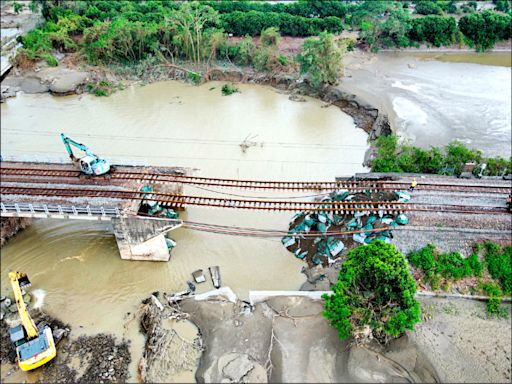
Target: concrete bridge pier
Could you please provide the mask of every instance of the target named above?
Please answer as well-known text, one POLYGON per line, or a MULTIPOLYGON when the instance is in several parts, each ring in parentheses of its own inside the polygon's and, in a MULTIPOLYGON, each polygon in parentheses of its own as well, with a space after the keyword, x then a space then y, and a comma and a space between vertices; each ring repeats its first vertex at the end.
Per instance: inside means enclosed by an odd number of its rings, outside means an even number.
POLYGON ((121 217, 112 218, 113 231, 117 242, 120 254, 122 259, 131 260, 156 261, 169 261, 170 255, 165 240, 164 233, 181 226, 182 220, 175 220, 155 218, 146 218, 121 216, 121 217))

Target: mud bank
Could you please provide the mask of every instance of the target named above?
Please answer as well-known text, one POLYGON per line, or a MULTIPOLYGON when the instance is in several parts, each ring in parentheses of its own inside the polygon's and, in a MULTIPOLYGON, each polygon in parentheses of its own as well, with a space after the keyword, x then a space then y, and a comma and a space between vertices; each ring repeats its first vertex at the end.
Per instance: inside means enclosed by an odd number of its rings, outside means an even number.
POLYGON ((337 333, 322 316, 323 303, 304 297, 275 297, 250 307, 247 303, 239 301, 232 302, 223 296, 213 296, 202 302, 189 297, 173 307, 165 303, 162 311, 153 303, 148 304, 153 307, 149 312, 154 319, 149 323, 158 323, 172 311, 194 323, 200 329, 201 341, 196 341, 203 349, 195 376, 197 382, 396 382, 501 382, 510 380, 511 325, 509 320, 489 318, 485 314, 485 304, 466 300, 452 300, 432 298, 421 298, 423 321, 415 330, 383 347, 375 343, 356 345, 351 342, 340 342, 337 333))
POLYGON ((0 247, 6 244, 7 240, 15 235, 20 231, 24 229, 31 224, 31 219, 25 218, 6 217, 2 217, 0 220, 0 247))
MULTIPOLYGON (((138 83, 147 84, 159 81, 174 80, 189 81, 187 77, 189 70, 181 67, 158 65, 136 74, 126 74, 109 70, 99 67, 90 67, 80 70, 70 63, 67 68, 65 62, 72 62, 71 58, 65 58, 61 66, 54 68, 50 68, 41 63, 42 67, 24 71, 17 70, 18 74, 8 76, 2 83, 2 90, 1 95, 2 101, 9 97, 14 97, 19 90, 28 93, 42 93, 49 92, 57 96, 83 93, 88 83, 98 83, 105 80, 110 84, 127 83, 138 83)), ((307 80, 299 79, 296 73, 276 73, 258 72, 251 68, 213 67, 204 74, 201 82, 216 81, 236 82, 251 84, 268 85, 290 94, 290 99, 298 102, 303 101, 300 95, 315 97, 326 102, 325 107, 335 105, 354 119, 355 125, 369 134, 372 140, 381 135, 387 135, 391 133, 389 121, 387 116, 358 96, 345 92, 334 86, 327 86, 319 90, 312 88, 308 85, 307 80)))

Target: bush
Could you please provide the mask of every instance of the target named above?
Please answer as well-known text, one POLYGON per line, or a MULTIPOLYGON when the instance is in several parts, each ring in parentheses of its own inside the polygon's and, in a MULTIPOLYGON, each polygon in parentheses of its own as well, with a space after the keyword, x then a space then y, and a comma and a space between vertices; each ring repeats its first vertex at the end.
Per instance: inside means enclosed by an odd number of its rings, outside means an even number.
POLYGON ((446 280, 456 280, 473 275, 480 275, 483 269, 483 265, 478 259, 478 254, 473 254, 467 258, 463 258, 458 252, 442 253, 438 252, 434 245, 430 244, 416 251, 412 251, 406 256, 411 265, 423 271, 425 275, 425 282, 430 283, 432 290, 438 289, 442 277, 446 280))
POLYGON ((338 331, 339 338, 343 340, 367 326, 371 329, 374 336, 380 341, 386 341, 390 337, 398 337, 407 329, 413 329, 414 325, 420 321, 420 304, 413 298, 416 291, 415 283, 409 271, 404 257, 393 246, 380 241, 375 241, 368 245, 359 247, 350 251, 347 256, 345 263, 341 266, 338 282, 332 287, 333 295, 323 295, 325 302, 325 310, 323 314, 338 331))
POLYGON ((226 96, 231 95, 234 93, 240 92, 238 88, 233 84, 224 84, 222 87, 221 91, 223 96, 226 96))
MULTIPOLYGON (((435 147, 426 150, 416 147, 398 144, 398 137, 394 135, 379 137, 376 142, 377 151, 375 159, 372 160, 372 170, 375 172, 404 172, 458 175, 462 172, 464 165, 468 162, 474 161, 478 166, 484 163, 491 164, 483 174, 496 176, 508 172, 512 169, 512 158, 508 162, 500 157, 496 158, 483 158, 481 151, 468 148, 463 144, 457 141, 453 141, 449 145, 442 149, 435 147)), ((475 173, 478 173, 480 167, 475 167, 475 173)))
POLYGON ((442 13, 442 9, 441 8, 435 1, 427 0, 423 0, 419 1, 416 1, 416 13, 424 15, 438 15, 442 13))
POLYGON ((502 290, 505 295, 510 295, 512 292, 512 246, 505 247, 503 249, 497 245, 490 242, 484 242, 485 250, 485 259, 490 275, 495 279, 499 280, 502 290))
POLYGON ((510 0, 494 0, 495 5, 495 9, 498 11, 505 12, 503 13, 509 12, 511 8, 510 5, 510 0))
POLYGON ((486 305, 487 312, 492 316, 503 317, 508 317, 507 309, 501 306, 501 299, 502 293, 500 289, 497 285, 491 283, 487 283, 482 285, 482 289, 485 294, 489 297, 488 301, 486 305))
POLYGON ((246 36, 246 38, 241 41, 238 46, 238 51, 234 59, 237 64, 244 65, 251 65, 256 49, 255 45, 250 37, 246 36))
POLYGON ((265 47, 278 47, 281 40, 281 36, 277 27, 271 27, 262 31, 260 37, 260 43, 265 47))
POLYGON ((86 86, 86 91, 99 97, 106 96, 110 95, 113 91, 114 85, 107 81, 103 80, 96 83, 87 83, 86 86))

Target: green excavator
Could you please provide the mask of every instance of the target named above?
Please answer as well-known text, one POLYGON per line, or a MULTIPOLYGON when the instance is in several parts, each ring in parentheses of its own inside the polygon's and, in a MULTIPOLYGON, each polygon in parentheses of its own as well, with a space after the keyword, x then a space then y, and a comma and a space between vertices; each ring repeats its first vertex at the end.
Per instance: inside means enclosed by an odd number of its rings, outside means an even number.
POLYGON ((110 170, 110 165, 108 161, 99 157, 91 152, 89 148, 83 144, 77 142, 61 133, 61 138, 71 159, 73 163, 78 164, 79 168, 85 175, 92 176, 97 176, 107 174, 110 170), (80 158, 76 158, 72 150, 71 145, 72 145, 86 153, 86 156, 80 158))

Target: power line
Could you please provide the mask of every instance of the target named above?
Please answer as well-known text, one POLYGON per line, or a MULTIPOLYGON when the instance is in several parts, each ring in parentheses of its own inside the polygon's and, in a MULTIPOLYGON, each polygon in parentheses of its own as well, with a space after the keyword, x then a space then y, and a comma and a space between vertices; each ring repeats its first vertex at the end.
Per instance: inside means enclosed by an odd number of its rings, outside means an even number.
MULTIPOLYGON (((111 135, 104 135, 79 132, 67 132, 68 135, 74 135, 84 137, 102 139, 108 139, 118 141, 141 141, 161 143, 164 142, 179 143, 228 145, 229 146, 239 146, 242 141, 232 140, 198 139, 192 138, 180 138, 158 137, 157 138, 141 136, 111 135)), ((368 146, 344 144, 333 144, 307 143, 281 142, 270 142, 263 142, 264 147, 295 148, 303 148, 334 149, 366 149, 368 146)), ((25 130, 21 129, 7 129, 3 129, 3 132, 8 132, 12 134, 19 135, 35 134, 49 137, 58 135, 55 132, 49 131, 25 130)))

